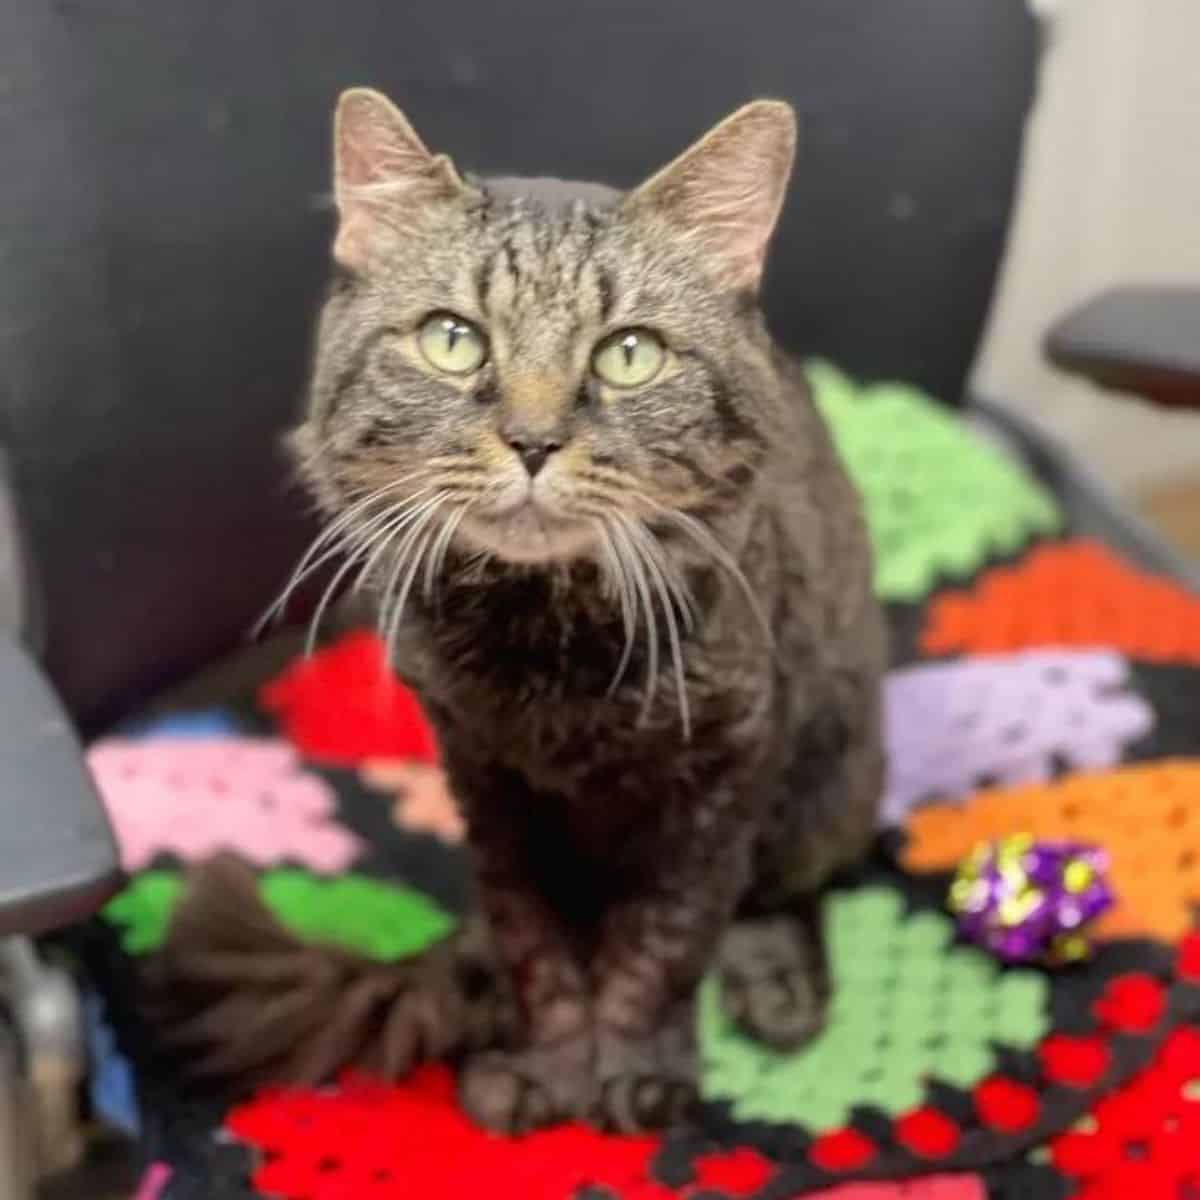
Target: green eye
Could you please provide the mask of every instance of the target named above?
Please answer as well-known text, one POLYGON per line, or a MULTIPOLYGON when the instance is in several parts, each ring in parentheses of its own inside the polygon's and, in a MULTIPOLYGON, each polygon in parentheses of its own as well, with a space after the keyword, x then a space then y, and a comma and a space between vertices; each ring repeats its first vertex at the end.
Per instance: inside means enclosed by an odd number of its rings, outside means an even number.
POLYGON ((658 374, 666 358, 665 348, 658 336, 646 329, 625 329, 612 334, 598 345, 592 356, 592 369, 602 381, 619 388, 633 388, 647 383, 658 374))
POLYGON ((478 370, 487 359, 487 344, 483 333, 469 321, 450 313, 440 312, 426 318, 418 333, 418 345, 424 357, 436 369, 447 374, 466 375, 478 370))

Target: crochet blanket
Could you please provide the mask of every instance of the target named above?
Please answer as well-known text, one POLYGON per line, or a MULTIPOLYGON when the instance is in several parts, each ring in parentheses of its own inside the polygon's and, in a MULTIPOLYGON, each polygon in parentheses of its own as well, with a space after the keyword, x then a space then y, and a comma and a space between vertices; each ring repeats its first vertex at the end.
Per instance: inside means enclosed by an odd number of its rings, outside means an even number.
POLYGON ((651 1137, 613 1137, 570 1125, 512 1140, 480 1132, 458 1110, 448 1069, 432 1065, 395 1084, 349 1074, 329 1090, 268 1090, 241 1099, 188 1095, 157 1060, 138 1006, 135 963, 161 943, 186 863, 231 850, 256 866, 264 902, 302 937, 338 941, 384 961, 414 953, 445 935, 472 903, 459 819, 439 768, 434 740, 413 697, 387 674, 379 641, 366 631, 344 635, 257 689, 217 707, 133 723, 91 747, 89 759, 117 832, 130 884, 75 940, 96 985, 88 1003, 96 1108, 139 1138, 148 1168, 139 1200, 449 1200, 482 1195, 540 1200, 781 1200, 819 1190, 835 1200, 1200 1196, 1200 944, 1194 929, 1200 860, 1200 599, 1071 534, 1051 497, 1013 463, 923 396, 902 386, 858 387, 827 364, 811 365, 817 397, 864 497, 894 641, 885 699, 888 772, 877 859, 830 889, 823 908, 834 988, 826 1029, 802 1051, 781 1055, 735 1032, 706 985, 696 1007, 704 1064, 702 1109, 688 1125, 651 1137), (977 842, 1018 832, 1098 843, 1110 853, 1117 902, 1101 921, 1094 955, 1064 968, 1008 967, 958 940, 945 904, 950 871, 977 842))

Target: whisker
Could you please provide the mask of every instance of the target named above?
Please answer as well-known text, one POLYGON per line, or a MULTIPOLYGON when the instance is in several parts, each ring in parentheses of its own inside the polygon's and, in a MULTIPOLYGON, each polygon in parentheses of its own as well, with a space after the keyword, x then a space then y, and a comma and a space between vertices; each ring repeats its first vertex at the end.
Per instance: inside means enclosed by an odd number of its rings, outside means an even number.
POLYGON ((645 689, 639 723, 644 723, 648 717, 657 687, 659 668, 658 628, 645 567, 642 560, 640 549, 629 533, 630 519, 623 514, 615 514, 618 522, 612 527, 619 544, 623 546, 636 592, 646 616, 647 648, 647 663, 645 689))
MULTIPOLYGON (((364 544, 355 548, 324 589, 310 621, 305 641, 305 653, 308 657, 313 654, 326 611, 338 593, 343 580, 362 562, 373 544, 370 539, 364 544)), ((397 528, 406 523, 409 518, 407 513, 398 522, 397 528)))
POLYGON ((411 496, 394 521, 390 521, 381 529, 372 536, 371 540, 374 550, 360 572, 353 586, 353 590, 356 594, 369 582, 377 565, 401 530, 410 523, 415 514, 413 507, 416 501, 428 495, 432 488, 428 486, 411 496))
POLYGON ((705 526, 686 513, 665 509, 664 513, 669 520, 688 533, 727 572, 740 588, 769 648, 773 648, 775 643, 774 636, 751 586, 744 573, 734 558, 705 526))
MULTIPOLYGON (((326 611, 338 592, 342 582, 353 569, 361 563, 374 543, 369 542, 354 551, 333 577, 324 590, 310 621, 305 643, 305 653, 308 657, 313 654, 326 611)), ((416 518, 433 501, 426 501, 414 512, 404 512, 398 521, 396 527, 388 536, 388 541, 405 524, 416 518)))
POLYGON ((439 472, 437 478, 438 486, 447 489, 453 489, 456 493, 478 495, 488 490, 486 486, 474 480, 471 476, 463 477, 455 474, 439 472))
POLYGON ((413 528, 420 538, 419 544, 416 544, 411 563, 405 577, 404 582, 392 606, 386 640, 386 662, 391 666, 394 662, 395 645, 408 596, 421 564, 434 536, 433 521, 439 505, 430 509, 413 528))
POLYGON ((311 555, 329 538, 333 536, 360 517, 372 503, 397 490, 405 484, 417 478, 422 472, 412 472, 398 478, 391 480, 354 501, 318 535, 309 551, 311 555))
POLYGON ((644 527, 633 525, 629 530, 639 542, 650 580, 656 590, 666 621, 668 638, 671 651, 673 671, 685 740, 690 740, 691 734, 690 712, 687 695, 681 643, 672 596, 656 553, 652 553, 653 540, 644 527))
POLYGON ((355 568, 366 549, 361 547, 348 557, 326 586, 310 621, 305 641, 305 655, 310 657, 314 652, 321 625, 327 608, 337 594, 342 581, 355 568))
POLYGON ((626 486, 629 482, 629 478, 625 473, 615 469, 599 466, 593 462, 576 472, 576 477, 581 479, 615 483, 620 486, 626 486))
POLYGON ((252 628, 251 638, 259 638, 274 617, 282 617, 287 605, 295 591, 304 580, 346 548, 347 540, 339 536, 373 503, 415 477, 416 473, 411 473, 378 488, 358 499, 319 532, 302 555, 275 601, 269 606, 252 628), (332 540, 335 544, 323 554, 319 552, 332 540))
POLYGON ((463 567, 464 578, 467 578, 467 571, 472 572, 468 581, 478 584, 484 582, 487 566, 494 554, 490 549, 482 548, 477 550, 467 561, 463 567))
POLYGON ((380 594, 377 628, 382 637, 386 628, 396 588, 407 564, 407 557, 421 531, 430 512, 436 510, 450 493, 439 491, 435 496, 423 502, 413 511, 407 524, 411 526, 405 534, 396 551, 395 560, 380 594))
POLYGON ((677 567, 670 561, 661 545, 645 527, 642 523, 634 521, 634 526, 647 558, 652 560, 660 573, 683 622, 685 631, 690 633, 696 626, 698 619, 698 609, 694 598, 685 581, 680 577, 677 567))
POLYGON ((626 567, 615 542, 608 521, 602 517, 597 517, 596 523, 601 539, 601 545, 619 601, 624 632, 624 645, 619 662, 606 694, 610 697, 615 694, 628 666, 633 650, 636 634, 635 598, 632 593, 632 587, 626 567))
POLYGON ((741 590, 769 648, 773 648, 775 643, 774 636, 750 584, 738 563, 706 526, 688 514, 668 507, 654 500, 643 492, 635 490, 633 494, 687 534, 715 561, 729 574, 741 590))
POLYGON ((427 601, 431 599, 436 578, 440 574, 454 534, 470 506, 470 502, 463 504, 446 519, 436 537, 426 566, 424 582, 424 594, 427 601))

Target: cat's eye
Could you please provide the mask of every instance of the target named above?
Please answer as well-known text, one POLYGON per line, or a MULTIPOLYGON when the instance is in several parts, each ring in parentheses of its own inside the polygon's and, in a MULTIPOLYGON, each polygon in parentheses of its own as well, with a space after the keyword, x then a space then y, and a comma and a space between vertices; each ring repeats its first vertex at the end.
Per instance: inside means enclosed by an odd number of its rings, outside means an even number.
POLYGON ((467 375, 479 369, 487 359, 487 342, 485 336, 474 324, 452 313, 438 311, 426 318, 418 332, 418 345, 423 356, 437 371, 457 375, 467 375))
POLYGON ((666 358, 666 350, 660 338, 649 330, 632 328, 618 331, 605 339, 596 347, 592 357, 592 369, 602 381, 618 388, 631 388, 643 385, 653 379, 660 371, 666 358))

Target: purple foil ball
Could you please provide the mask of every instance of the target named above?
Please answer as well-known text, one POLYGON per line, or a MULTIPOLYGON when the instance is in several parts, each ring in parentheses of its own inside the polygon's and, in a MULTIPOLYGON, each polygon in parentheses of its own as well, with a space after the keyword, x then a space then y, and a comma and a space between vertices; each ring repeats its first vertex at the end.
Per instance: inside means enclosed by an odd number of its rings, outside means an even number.
POLYGON ((1043 962, 1053 964, 1083 959, 1090 951, 1089 928, 1115 899, 1108 881, 1109 858, 1101 848, 1078 842, 1039 841, 1026 834, 1018 834, 979 845, 960 866, 950 890, 949 907, 956 916, 961 936, 1009 963, 1043 962))

